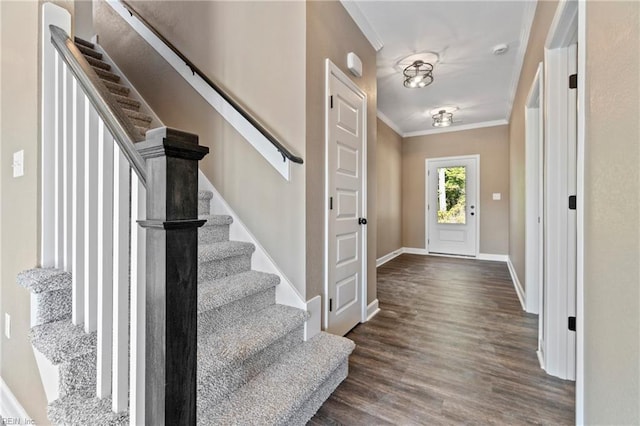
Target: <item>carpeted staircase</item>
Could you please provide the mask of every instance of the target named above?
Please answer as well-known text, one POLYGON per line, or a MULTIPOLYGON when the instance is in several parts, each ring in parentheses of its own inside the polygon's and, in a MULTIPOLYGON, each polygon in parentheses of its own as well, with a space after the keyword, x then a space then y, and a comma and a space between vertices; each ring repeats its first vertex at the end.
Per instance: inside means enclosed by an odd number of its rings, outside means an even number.
MULTIPOLYGON (((199 196, 199 216, 208 222, 199 229, 197 419, 199 425, 256 425, 305 424, 347 375, 349 355, 355 346, 350 340, 322 332, 308 341, 303 341, 304 324, 308 317, 308 312, 275 303, 275 289, 280 279, 274 275, 251 270, 251 257, 255 247, 251 243, 229 241, 230 216, 210 215, 211 193, 200 191, 199 196)), ((35 325, 31 331, 32 346, 58 371, 57 385, 58 397, 48 405, 48 417, 53 424, 93 425, 129 425, 128 412, 112 413, 110 398, 96 398, 96 333, 85 333, 82 326, 71 325, 71 274, 60 270, 39 268, 22 272, 17 279, 18 283, 32 292, 32 314, 35 325)), ((140 102, 129 98, 129 89, 118 84, 120 78, 109 71, 110 67, 91 43, 76 39, 76 44, 143 136, 152 120, 149 116, 139 112, 140 102)))

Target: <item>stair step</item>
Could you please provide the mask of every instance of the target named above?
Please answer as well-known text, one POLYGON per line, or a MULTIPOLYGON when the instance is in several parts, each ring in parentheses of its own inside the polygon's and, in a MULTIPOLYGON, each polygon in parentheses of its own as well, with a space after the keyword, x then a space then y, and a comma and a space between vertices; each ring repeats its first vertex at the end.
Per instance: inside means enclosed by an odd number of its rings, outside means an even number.
POLYGON ((33 293, 39 293, 48 292, 66 289, 71 289, 72 285, 72 277, 70 273, 56 268, 36 268, 20 272, 17 276, 17 283, 21 286, 28 289, 33 293))
POLYGON ((214 280, 227 276, 247 271, 251 269, 251 256, 255 249, 254 245, 246 242, 232 241, 227 241, 209 244, 200 244, 198 247, 198 257, 199 261, 198 276, 198 282, 214 280))
POLYGON ((143 127, 149 127, 152 120, 152 117, 146 114, 139 112, 131 110, 124 110, 124 111, 134 125, 137 125, 143 127))
POLYGON ((80 394, 57 399, 48 405, 48 419, 52 424, 77 425, 125 426, 129 424, 129 416, 127 412, 115 413, 111 410, 112 405, 111 398, 102 398, 90 397, 80 394))
POLYGON ((208 394, 198 394, 198 424, 204 425, 216 418, 216 424, 226 425, 249 424, 255 425, 266 424, 291 424, 295 419, 295 424, 304 424, 313 414, 312 409, 322 403, 324 397, 330 393, 346 375, 347 358, 355 346, 350 340, 325 333, 321 333, 312 339, 299 345, 287 353, 228 398, 213 403, 208 394))
POLYGON ((128 96, 131 90, 127 87, 107 80, 102 80, 106 87, 113 93, 122 96, 128 96))
POLYGON ((199 244, 209 244, 218 242, 229 241, 229 227, 233 220, 231 216, 225 215, 202 215, 198 218, 208 220, 203 226, 198 229, 198 240, 199 244))
POLYGON ((205 335, 200 334, 198 338, 198 382, 199 398, 205 398, 210 401, 219 400, 246 383, 278 359, 284 353, 291 351, 302 343, 304 322, 308 317, 308 313, 302 310, 282 305, 272 305, 224 327, 211 334, 205 335))
POLYGON ((93 67, 94 70, 98 75, 101 79, 117 83, 121 80, 120 76, 111 72, 98 67, 93 67))
POLYGON ((95 47, 94 43, 88 41, 75 36, 74 39, 74 43, 78 45, 78 44, 88 48, 91 49, 95 49, 95 47))
POLYGON ((139 140, 145 140, 146 138, 146 133, 149 129, 149 126, 143 127, 135 125, 134 126, 136 130, 139 134, 141 139, 139 140))
POLYGON ((107 71, 111 69, 111 65, 105 62, 90 56, 85 56, 85 58, 89 63, 91 66, 102 69, 107 71))
POLYGON ((256 271, 250 271, 233 275, 217 280, 200 283, 198 287, 198 334, 203 335, 208 334, 228 325, 237 322, 256 311, 260 311, 275 304, 275 288, 279 283, 279 276, 256 271))
POLYGON ((198 215, 210 215, 210 202, 214 194, 210 191, 199 191, 198 196, 198 215))
POLYGON ((121 106, 124 109, 132 110, 137 111, 140 107, 141 103, 139 101, 123 96, 117 94, 113 94, 113 95, 116 100, 121 106))
POLYGON ((80 51, 83 55, 95 58, 95 59, 102 60, 103 56, 101 53, 94 50, 81 44, 76 44, 76 46, 80 51))

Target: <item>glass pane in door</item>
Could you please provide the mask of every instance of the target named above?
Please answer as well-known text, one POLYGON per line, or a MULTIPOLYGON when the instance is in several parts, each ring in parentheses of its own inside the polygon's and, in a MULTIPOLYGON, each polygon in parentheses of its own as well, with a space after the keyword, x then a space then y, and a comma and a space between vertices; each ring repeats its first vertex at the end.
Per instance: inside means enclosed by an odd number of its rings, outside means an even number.
POLYGON ((454 167, 438 168, 438 180, 437 203, 438 209, 437 211, 439 224, 466 224, 466 201, 465 197, 466 177, 466 166, 458 166, 454 167))

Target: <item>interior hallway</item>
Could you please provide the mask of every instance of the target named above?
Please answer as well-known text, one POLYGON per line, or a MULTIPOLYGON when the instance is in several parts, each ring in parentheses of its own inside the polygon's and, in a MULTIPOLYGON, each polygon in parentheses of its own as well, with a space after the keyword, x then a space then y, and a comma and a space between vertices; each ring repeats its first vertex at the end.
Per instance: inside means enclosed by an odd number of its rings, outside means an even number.
POLYGON ((309 423, 315 425, 340 424, 348 425, 413 424, 574 424, 574 383, 549 376, 540 368, 536 354, 537 340, 537 316, 525 313, 521 308, 505 263, 485 261, 405 254, 378 268, 378 295, 381 312, 369 322, 358 326, 346 335, 358 345, 349 360, 349 375, 309 423))

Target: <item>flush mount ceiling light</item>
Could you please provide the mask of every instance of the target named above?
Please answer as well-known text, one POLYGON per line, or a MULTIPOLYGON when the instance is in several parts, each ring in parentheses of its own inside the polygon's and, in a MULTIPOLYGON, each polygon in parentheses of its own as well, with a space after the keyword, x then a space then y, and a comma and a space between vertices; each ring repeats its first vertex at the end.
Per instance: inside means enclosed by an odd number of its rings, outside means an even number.
POLYGON ((433 64, 425 62, 421 60, 415 60, 412 64, 408 66, 403 70, 404 80, 404 87, 409 88, 424 88, 433 82, 433 77, 432 73, 433 69, 433 64))
POLYGON ((433 120, 433 127, 447 127, 452 125, 453 119, 453 115, 451 112, 447 112, 444 108, 432 116, 433 120))

